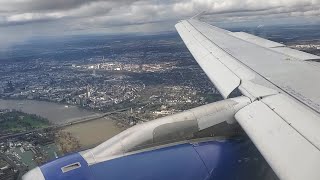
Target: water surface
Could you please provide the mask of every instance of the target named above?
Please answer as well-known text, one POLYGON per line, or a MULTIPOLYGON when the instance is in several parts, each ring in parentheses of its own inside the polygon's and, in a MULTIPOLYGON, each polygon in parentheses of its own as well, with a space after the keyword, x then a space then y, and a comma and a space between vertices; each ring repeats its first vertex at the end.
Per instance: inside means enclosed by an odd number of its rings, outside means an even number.
POLYGON ((13 109, 20 110, 23 112, 32 114, 36 114, 43 117, 48 119, 51 123, 57 124, 61 124, 71 122, 75 120, 81 119, 83 117, 98 115, 97 113, 87 110, 85 110, 75 106, 66 106, 62 104, 55 103, 42 101, 28 100, 4 100, 0 99, 0 109, 13 109))

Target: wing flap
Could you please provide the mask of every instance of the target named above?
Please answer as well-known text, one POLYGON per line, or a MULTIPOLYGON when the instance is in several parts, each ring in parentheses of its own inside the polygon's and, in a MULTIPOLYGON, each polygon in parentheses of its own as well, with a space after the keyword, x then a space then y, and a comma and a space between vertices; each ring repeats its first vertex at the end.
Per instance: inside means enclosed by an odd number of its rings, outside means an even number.
POLYGON ((294 129, 305 137, 311 143, 319 149, 320 149, 320 130, 319 132, 320 123, 319 116, 312 111, 308 110, 293 100, 281 94, 267 97, 260 100, 264 103, 277 114, 285 121, 294 129))
POLYGON ((320 179, 320 172, 308 167, 320 167, 320 151, 311 143, 306 139, 264 103, 260 101, 256 101, 240 110, 235 116, 236 119, 254 143, 266 160, 281 179, 288 180, 299 180, 303 179, 314 180, 320 179))

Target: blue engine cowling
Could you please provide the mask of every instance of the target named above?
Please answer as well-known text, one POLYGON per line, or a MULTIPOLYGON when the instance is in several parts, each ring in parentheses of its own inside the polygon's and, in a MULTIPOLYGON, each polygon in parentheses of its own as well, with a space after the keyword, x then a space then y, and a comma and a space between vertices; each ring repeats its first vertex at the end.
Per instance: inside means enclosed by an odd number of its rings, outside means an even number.
POLYGON ((84 158, 78 153, 73 154, 57 159, 31 171, 24 176, 22 180, 116 180, 180 180, 187 180, 236 179, 276 179, 275 175, 251 142, 246 140, 226 140, 222 141, 210 141, 194 143, 185 143, 134 154, 102 162, 88 166, 84 158))

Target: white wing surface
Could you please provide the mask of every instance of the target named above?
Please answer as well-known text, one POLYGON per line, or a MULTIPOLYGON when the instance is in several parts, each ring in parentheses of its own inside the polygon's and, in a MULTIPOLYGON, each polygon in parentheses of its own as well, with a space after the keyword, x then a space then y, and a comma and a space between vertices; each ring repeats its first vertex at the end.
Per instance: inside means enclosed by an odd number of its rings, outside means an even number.
POLYGON ((317 170, 320 165, 320 83, 320 64, 315 60, 320 60, 320 57, 286 47, 285 45, 242 32, 232 32, 224 30, 194 19, 190 19, 177 23, 176 28, 184 42, 194 57, 224 98, 228 98, 231 93, 237 89, 245 96, 249 97, 253 102, 237 112, 235 117, 270 165, 281 179, 320 179, 320 171, 317 170))

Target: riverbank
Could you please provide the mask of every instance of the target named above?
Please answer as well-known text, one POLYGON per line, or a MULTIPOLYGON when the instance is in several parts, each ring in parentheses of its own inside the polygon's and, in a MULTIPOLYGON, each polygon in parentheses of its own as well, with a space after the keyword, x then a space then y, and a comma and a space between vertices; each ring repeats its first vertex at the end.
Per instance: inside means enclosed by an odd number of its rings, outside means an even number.
POLYGON ((48 127, 49 127, 50 124, 48 120, 42 117, 32 114, 25 113, 23 112, 17 111, 1 112, 0 110, 0 136, 18 133, 35 130, 36 129, 42 129, 48 127))

